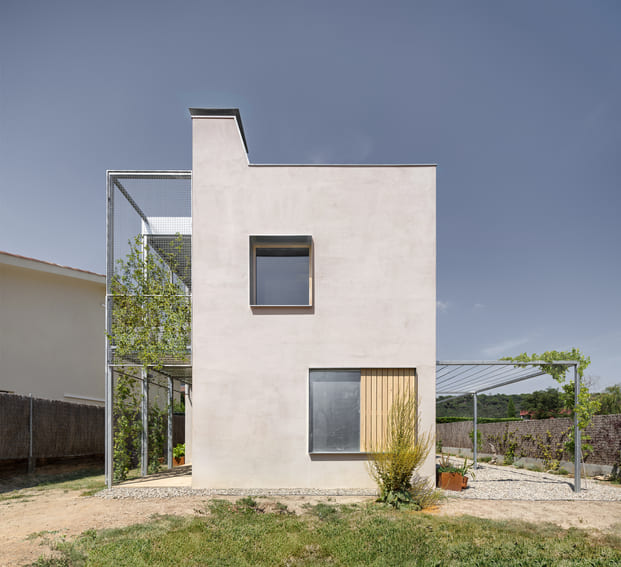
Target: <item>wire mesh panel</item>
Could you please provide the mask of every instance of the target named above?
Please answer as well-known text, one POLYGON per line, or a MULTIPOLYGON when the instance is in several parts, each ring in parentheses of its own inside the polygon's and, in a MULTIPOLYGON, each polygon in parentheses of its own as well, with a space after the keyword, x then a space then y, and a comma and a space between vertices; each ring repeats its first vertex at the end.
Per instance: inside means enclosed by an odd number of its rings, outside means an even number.
POLYGON ((131 470, 139 467, 141 456, 142 424, 141 407, 141 391, 140 368, 124 368, 112 371, 112 389, 114 393, 112 404, 112 432, 114 441, 112 458, 113 464, 113 481, 118 482, 126 480, 131 470))
POLYGON ((109 485, 113 476, 117 481, 127 475, 119 473, 140 464, 142 473, 153 472, 169 461, 172 414, 170 387, 179 392, 181 383, 191 383, 191 256, 192 234, 191 199, 191 171, 164 171, 142 172, 108 172, 107 249, 107 363, 108 367, 106 472, 109 485))

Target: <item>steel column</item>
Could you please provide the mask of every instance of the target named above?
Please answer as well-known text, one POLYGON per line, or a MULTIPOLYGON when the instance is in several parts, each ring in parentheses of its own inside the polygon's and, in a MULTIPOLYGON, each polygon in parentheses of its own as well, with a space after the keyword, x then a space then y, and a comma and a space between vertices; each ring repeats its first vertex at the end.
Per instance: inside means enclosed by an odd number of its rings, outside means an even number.
POLYGON ((32 392, 29 395, 29 445, 28 468, 28 473, 30 474, 34 473, 35 467, 35 460, 33 456, 33 405, 34 407, 32 392))
POLYGON ((113 377, 111 347, 108 335, 112 328, 112 305, 110 299, 111 287, 114 265, 113 233, 114 229, 114 191, 111 181, 111 175, 109 170, 106 175, 107 195, 106 236, 107 243, 106 250, 106 292, 105 303, 106 317, 105 328, 106 332, 105 337, 105 435, 105 477, 107 488, 111 488, 113 477, 113 377))
POLYGON ((478 456, 478 449, 477 445, 478 437, 478 417, 477 413, 478 397, 476 392, 473 395, 474 418, 473 439, 473 465, 474 469, 478 468, 477 460, 478 456))
POLYGON ((574 460, 574 490, 577 494, 581 489, 581 432, 579 426, 578 413, 580 386, 580 377, 578 376, 577 363, 574 367, 574 384, 575 388, 574 395, 574 442, 575 447, 574 460))
POLYGON ((142 383, 141 414, 142 414, 141 455, 142 455, 141 462, 141 476, 146 476, 148 471, 148 406, 149 402, 148 397, 148 387, 147 372, 143 367, 141 371, 142 383))
POLYGON ((167 439, 168 437, 167 446, 167 468, 171 469, 173 465, 172 461, 173 455, 173 404, 174 400, 173 393, 173 380, 169 375, 168 380, 168 432, 167 439))

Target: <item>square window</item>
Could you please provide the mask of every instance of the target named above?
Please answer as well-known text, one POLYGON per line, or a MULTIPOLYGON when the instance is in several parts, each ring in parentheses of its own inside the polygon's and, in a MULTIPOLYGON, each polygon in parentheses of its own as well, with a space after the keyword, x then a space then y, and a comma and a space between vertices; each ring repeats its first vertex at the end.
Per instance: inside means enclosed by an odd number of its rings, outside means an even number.
POLYGON ((250 236, 250 271, 251 279, 250 300, 251 306, 312 306, 312 240, 310 236, 250 236))

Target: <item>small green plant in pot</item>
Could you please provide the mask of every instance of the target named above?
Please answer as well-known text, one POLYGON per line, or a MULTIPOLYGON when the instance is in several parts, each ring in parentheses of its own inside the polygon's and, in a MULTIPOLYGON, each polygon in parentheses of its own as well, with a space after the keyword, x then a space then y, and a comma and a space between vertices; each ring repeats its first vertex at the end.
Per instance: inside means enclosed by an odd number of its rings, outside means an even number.
POLYGON ((467 458, 464 458, 463 464, 459 465, 452 464, 447 456, 443 455, 441 457, 440 464, 437 469, 437 486, 446 490, 460 491, 467 486, 468 478, 468 474, 474 478, 473 467, 473 463, 469 464, 467 458))
POLYGON ((183 465, 185 462, 185 444, 177 444, 173 449, 173 462, 175 466, 183 465))

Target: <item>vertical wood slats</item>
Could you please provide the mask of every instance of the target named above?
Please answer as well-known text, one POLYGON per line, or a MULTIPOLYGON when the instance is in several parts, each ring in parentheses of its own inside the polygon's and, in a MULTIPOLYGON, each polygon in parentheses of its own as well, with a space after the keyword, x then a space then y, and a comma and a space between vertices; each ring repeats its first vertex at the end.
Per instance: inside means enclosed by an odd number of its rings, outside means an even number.
POLYGON ((416 372, 414 368, 399 369, 361 369, 360 402, 360 452, 367 452, 380 449, 385 439, 388 417, 393 401, 397 396, 402 395, 408 396, 417 394, 416 372))

